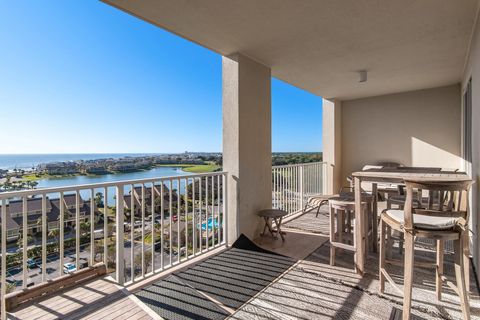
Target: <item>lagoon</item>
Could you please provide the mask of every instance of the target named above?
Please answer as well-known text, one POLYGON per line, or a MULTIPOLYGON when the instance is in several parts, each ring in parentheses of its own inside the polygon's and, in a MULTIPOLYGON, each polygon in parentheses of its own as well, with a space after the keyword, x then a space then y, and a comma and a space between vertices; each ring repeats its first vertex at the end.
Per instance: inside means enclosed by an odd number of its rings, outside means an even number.
POLYGON ((190 173, 184 171, 180 168, 176 167, 158 167, 147 170, 134 172, 99 175, 88 175, 70 176, 59 178, 47 178, 38 180, 38 188, 42 188, 57 187, 77 185, 123 181, 127 180, 144 179, 161 177, 172 176, 182 176, 190 173))
MULTIPOLYGON (((59 178, 48 178, 37 180, 38 184, 37 188, 41 188, 62 187, 88 184, 113 182, 129 180, 155 178, 174 176, 183 176, 191 173, 183 171, 180 167, 157 167, 147 170, 134 172, 99 175, 89 175, 71 176, 59 178)), ((114 204, 113 190, 109 190, 108 201, 109 205, 114 204)), ((86 199, 90 198, 90 192, 86 190, 80 192, 82 198, 86 199)), ((180 185, 184 188, 184 182, 180 185)))

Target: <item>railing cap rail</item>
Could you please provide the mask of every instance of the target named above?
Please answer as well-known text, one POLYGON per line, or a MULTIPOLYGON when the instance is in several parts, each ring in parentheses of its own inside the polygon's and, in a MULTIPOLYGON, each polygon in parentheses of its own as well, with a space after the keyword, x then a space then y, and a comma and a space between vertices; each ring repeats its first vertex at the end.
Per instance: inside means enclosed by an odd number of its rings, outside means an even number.
POLYGON ((15 191, 11 191, 0 193, 0 200, 18 197, 22 197, 34 195, 43 195, 51 193, 56 193, 80 190, 94 189, 112 187, 138 184, 159 182, 182 179, 224 175, 226 175, 227 171, 218 171, 218 172, 190 174, 175 176, 154 177, 152 178, 127 180, 88 184, 64 186, 60 187, 41 188, 28 190, 15 191))
POLYGON ((310 162, 308 163, 291 164, 285 165, 272 166, 272 169, 287 168, 291 167, 308 166, 316 165, 329 164, 326 162, 310 162))

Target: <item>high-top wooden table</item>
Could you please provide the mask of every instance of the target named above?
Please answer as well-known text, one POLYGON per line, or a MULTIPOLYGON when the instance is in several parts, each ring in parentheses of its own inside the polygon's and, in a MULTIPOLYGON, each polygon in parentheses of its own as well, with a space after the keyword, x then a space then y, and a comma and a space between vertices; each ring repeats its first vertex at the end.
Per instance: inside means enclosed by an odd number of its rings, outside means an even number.
MULTIPOLYGON (((361 212, 361 186, 362 182, 367 182, 372 184, 373 210, 377 211, 377 183, 395 183, 402 184, 404 180, 415 179, 450 181, 463 181, 471 179, 463 172, 443 171, 439 168, 404 167, 394 168, 372 169, 351 173, 354 181, 355 203, 355 212, 361 212)), ((362 274, 365 272, 366 246, 366 237, 364 225, 366 223, 364 215, 359 214, 355 220, 355 234, 354 238, 355 254, 355 268, 357 273, 362 274)))

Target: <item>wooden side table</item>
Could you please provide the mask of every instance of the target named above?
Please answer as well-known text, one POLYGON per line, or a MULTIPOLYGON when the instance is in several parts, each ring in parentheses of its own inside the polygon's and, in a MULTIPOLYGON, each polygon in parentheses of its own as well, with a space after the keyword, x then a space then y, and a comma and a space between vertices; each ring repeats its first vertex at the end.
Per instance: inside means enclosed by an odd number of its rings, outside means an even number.
POLYGON ((280 235, 282 241, 285 241, 284 234, 286 233, 281 230, 282 218, 288 214, 286 211, 278 209, 265 209, 258 212, 257 215, 263 218, 265 222, 265 225, 261 236, 265 235, 267 228, 270 233, 274 239, 277 239, 276 233, 280 235), (276 230, 272 229, 272 222, 275 222, 276 230))

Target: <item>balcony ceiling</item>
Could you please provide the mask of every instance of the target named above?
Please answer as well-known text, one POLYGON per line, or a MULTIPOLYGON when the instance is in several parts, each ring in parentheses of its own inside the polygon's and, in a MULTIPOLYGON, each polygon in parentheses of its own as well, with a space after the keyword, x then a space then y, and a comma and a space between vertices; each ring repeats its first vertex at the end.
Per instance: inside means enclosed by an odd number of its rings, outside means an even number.
POLYGON ((206 1, 188 0, 103 0, 129 13, 226 56, 239 52, 271 67, 273 76, 318 95, 329 98, 350 99, 439 86, 460 82, 477 10, 478 0, 411 0, 395 1, 373 0, 346 0, 342 1, 322 0, 210 0, 206 1), (368 69, 368 82, 359 84, 358 70, 368 69))

